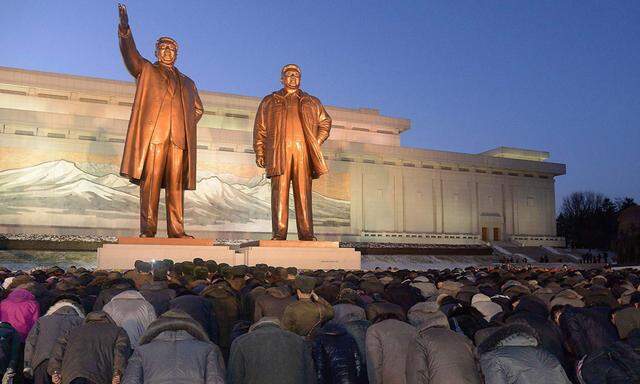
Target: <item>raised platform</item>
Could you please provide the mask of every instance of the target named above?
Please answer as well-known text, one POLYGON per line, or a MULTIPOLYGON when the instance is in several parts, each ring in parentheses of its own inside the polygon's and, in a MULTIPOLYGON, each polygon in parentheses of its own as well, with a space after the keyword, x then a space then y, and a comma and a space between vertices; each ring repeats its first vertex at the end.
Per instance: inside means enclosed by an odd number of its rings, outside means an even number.
POLYGON ((219 245, 214 246, 214 240, 208 239, 150 238, 118 238, 118 244, 105 244, 97 250, 97 269, 132 269, 136 260, 148 261, 166 259, 170 259, 176 262, 191 261, 195 258, 201 258, 205 260, 214 260, 219 263, 226 263, 230 265, 242 264, 242 259, 228 246, 219 245))
POLYGON ((246 243, 239 246, 244 258, 243 264, 251 266, 262 263, 272 266, 287 267, 295 267, 301 269, 341 269, 356 270, 361 268, 361 253, 351 248, 340 248, 338 242, 318 241, 278 240, 261 240, 246 243))

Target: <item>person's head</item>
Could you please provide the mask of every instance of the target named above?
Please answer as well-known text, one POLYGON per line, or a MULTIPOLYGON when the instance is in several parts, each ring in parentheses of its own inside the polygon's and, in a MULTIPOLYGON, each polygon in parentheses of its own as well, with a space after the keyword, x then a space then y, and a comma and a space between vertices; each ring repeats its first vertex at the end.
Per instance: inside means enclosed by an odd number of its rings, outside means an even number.
POLYGON ((169 66, 173 66, 177 58, 178 51, 178 47, 177 42, 173 39, 169 37, 160 37, 156 43, 156 47, 155 54, 157 58, 160 63, 169 66))
POLYGON ((565 305, 556 305, 551 308, 550 312, 550 316, 556 325, 560 325, 560 318, 565 308, 565 305))
POLYGON ((153 270, 153 280, 156 281, 166 281, 167 279, 167 270, 163 263, 160 265, 156 266, 153 270))
POLYGON ((286 91, 295 91, 299 89, 301 80, 301 71, 298 65, 294 64, 287 64, 282 68, 281 73, 281 81, 286 91))
POLYGON ((147 262, 141 262, 139 265, 139 269, 138 267, 139 272, 144 273, 150 273, 152 268, 152 267, 151 263, 147 262))
POLYGON ((295 278, 294 287, 296 291, 299 298, 308 298, 312 294, 315 287, 315 279, 312 277, 300 275, 295 278))

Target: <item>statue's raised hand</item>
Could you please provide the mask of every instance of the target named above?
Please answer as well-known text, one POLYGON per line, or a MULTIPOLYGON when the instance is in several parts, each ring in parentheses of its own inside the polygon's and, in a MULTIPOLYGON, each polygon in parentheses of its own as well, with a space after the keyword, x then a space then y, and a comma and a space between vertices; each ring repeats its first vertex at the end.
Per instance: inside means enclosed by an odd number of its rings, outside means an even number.
POLYGON ((120 30, 124 32, 125 31, 129 28, 128 16, 127 12, 126 7, 124 4, 118 3, 119 16, 120 22, 119 26, 120 30))

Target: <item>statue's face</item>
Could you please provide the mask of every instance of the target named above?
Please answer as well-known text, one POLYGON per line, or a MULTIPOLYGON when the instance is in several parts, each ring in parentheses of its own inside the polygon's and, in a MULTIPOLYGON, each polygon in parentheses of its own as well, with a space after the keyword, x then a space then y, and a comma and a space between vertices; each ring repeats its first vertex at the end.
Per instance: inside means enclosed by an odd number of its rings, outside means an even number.
POLYGON ((157 58, 160 63, 171 66, 175 63, 177 56, 177 50, 174 44, 168 43, 163 42, 158 45, 155 53, 157 58))
POLYGON ((300 86, 301 76, 299 72, 295 70, 288 70, 281 76, 281 81, 284 86, 287 90, 297 90, 300 86))

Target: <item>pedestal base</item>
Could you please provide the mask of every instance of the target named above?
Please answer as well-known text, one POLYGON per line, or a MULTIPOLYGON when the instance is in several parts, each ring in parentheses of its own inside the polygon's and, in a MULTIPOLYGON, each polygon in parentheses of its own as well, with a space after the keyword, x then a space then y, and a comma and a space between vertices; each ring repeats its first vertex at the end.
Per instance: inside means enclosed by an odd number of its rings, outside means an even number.
POLYGON ((155 260, 170 259, 176 262, 191 261, 198 257, 204 260, 214 260, 218 263, 226 263, 230 265, 243 264, 242 255, 238 255, 227 246, 213 246, 214 241, 205 239, 182 239, 148 238, 143 239, 131 238, 121 238, 118 244, 105 244, 97 251, 97 259, 98 269, 133 269, 135 260, 150 261, 155 260))
POLYGON ((356 270, 361 268, 361 253, 351 248, 339 248, 338 242, 282 240, 262 240, 243 244, 240 249, 244 256, 244 264, 251 266, 262 263, 272 266, 283 267, 295 267, 301 269, 341 269, 356 270))

